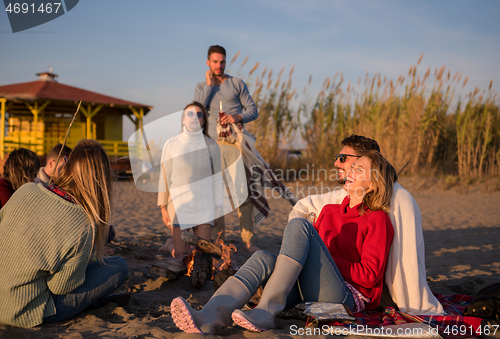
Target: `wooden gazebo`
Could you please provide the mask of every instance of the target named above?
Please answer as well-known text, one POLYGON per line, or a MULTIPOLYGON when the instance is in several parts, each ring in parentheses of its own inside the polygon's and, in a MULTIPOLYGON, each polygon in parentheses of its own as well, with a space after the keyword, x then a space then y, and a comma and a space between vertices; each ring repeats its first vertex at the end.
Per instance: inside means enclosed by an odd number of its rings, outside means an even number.
POLYGON ((122 127, 123 116, 127 116, 135 125, 136 129, 142 129, 143 118, 153 107, 120 99, 58 83, 55 79, 57 75, 50 72, 36 74, 40 77, 37 81, 0 86, 0 156, 3 160, 5 155, 17 147, 23 147, 31 149, 41 156, 45 155, 56 144, 63 141, 68 127, 80 101, 82 102, 78 116, 71 129, 67 144, 72 148, 78 140, 85 138, 94 139, 102 143, 108 155, 116 157, 123 157, 128 155, 128 143, 122 141, 123 134, 122 127))

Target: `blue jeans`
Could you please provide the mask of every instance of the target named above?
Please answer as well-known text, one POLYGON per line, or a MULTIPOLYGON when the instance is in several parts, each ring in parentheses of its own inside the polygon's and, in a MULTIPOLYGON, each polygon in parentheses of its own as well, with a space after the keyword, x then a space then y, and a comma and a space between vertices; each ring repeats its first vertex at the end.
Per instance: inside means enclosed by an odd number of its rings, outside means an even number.
POLYGON ((109 257, 104 259, 104 265, 97 262, 93 262, 88 265, 86 270, 84 283, 80 286, 68 294, 64 295, 56 295, 52 294, 56 309, 56 314, 48 317, 44 318, 44 322, 56 322, 68 320, 74 317, 95 302, 111 293, 124 283, 128 275, 128 267, 124 259, 120 257, 109 257))
MULTIPOLYGON (((280 254, 285 255, 299 262, 303 268, 298 278, 298 283, 294 287, 288 297, 286 308, 290 308, 301 302, 314 301, 341 303, 355 310, 355 303, 351 292, 347 287, 343 278, 326 246, 313 226, 305 219, 296 218, 291 220, 286 227, 283 236, 280 254)), ((258 251, 239 269, 235 276, 243 282, 250 291, 252 296, 260 286, 265 284, 273 272, 277 256, 267 251, 258 251)))

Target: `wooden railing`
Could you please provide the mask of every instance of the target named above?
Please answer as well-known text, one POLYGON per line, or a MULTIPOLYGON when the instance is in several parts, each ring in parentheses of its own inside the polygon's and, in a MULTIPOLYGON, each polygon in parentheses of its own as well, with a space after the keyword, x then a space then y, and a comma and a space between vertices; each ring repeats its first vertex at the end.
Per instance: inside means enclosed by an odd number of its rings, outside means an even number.
MULTIPOLYGON (((39 155, 46 155, 50 150, 54 146, 58 143, 62 143, 65 139, 63 137, 57 138, 38 138, 35 143, 31 142, 32 139, 23 137, 14 138, 6 136, 3 147, 6 154, 8 154, 16 148, 21 147, 30 149, 39 155)), ((96 140, 102 144, 108 156, 119 157, 126 157, 129 155, 128 142, 113 140, 96 140)), ((68 139, 67 141, 67 145, 72 148, 75 146, 78 140, 68 139)))
POLYGON ((119 141, 103 140, 98 140, 103 146, 109 157, 110 156, 125 157, 129 155, 128 142, 119 141))

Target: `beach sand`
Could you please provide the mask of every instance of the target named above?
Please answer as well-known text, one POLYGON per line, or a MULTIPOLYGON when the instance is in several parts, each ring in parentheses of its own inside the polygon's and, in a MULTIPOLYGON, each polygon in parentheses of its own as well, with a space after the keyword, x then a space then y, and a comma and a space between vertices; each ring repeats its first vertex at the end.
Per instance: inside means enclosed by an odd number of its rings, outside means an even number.
MULTIPOLYGON (((187 276, 171 281, 150 273, 152 264, 164 260, 168 255, 158 250, 170 233, 162 222, 156 202, 157 194, 138 191, 132 182, 121 181, 115 184, 112 224, 116 227, 117 236, 112 246, 116 254, 126 258, 131 272, 128 282, 119 290, 129 292, 132 296, 130 303, 122 308, 110 303, 99 309, 83 312, 73 320, 54 324, 44 324, 32 329, 21 329, 0 325, 0 338, 189 338, 193 336, 179 331, 175 326, 170 315, 170 301, 177 296, 183 296, 196 307, 205 304, 213 293, 212 282, 207 282, 203 289, 195 289, 187 276)), ((500 281, 500 191, 492 189, 492 185, 485 184, 472 186, 468 188, 455 187, 445 189, 435 181, 429 180, 402 178, 400 183, 412 193, 419 205, 422 213, 426 253, 425 258, 429 285, 433 292, 445 294, 473 294, 486 285, 500 281)), ((261 248, 275 253, 279 251, 282 234, 291 205, 280 198, 269 198, 269 203, 272 209, 270 216, 256 228, 255 244, 261 248)), ((290 326, 304 327, 306 323, 296 320, 277 319, 277 330, 254 334, 237 326, 231 326, 218 332, 218 336, 237 338, 291 338, 290 326)), ((226 242, 234 244, 238 250, 233 257, 238 266, 242 265, 251 254, 244 250, 239 233, 238 217, 235 211, 226 216, 226 242)), ((302 195, 309 190, 303 189, 302 195)))

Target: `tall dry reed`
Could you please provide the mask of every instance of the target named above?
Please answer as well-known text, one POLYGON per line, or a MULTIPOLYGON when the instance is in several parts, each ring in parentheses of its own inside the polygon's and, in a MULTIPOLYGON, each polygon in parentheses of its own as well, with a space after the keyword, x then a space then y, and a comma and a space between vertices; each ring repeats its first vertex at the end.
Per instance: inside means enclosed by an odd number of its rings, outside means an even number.
POLYGON ((403 173, 426 175, 446 174, 457 175, 464 181, 500 175, 500 113, 498 100, 491 83, 487 90, 476 89, 462 98, 456 94, 462 91, 468 80, 457 71, 453 76, 445 66, 420 72, 418 68, 423 57, 422 53, 416 65, 411 65, 408 73, 398 77, 395 81, 377 73, 372 76, 367 73, 363 81, 359 78, 357 86, 345 85, 342 73, 326 79, 319 93, 311 101, 307 86, 300 100, 292 84, 293 67, 289 72, 287 80, 283 80, 284 68, 273 79, 273 70, 264 69, 261 74, 253 78, 260 64, 254 66, 246 79, 259 112, 259 118, 246 127, 257 137, 259 152, 275 167, 289 166, 282 151, 290 149, 291 141, 300 139, 303 146, 303 162, 314 164, 315 168, 333 168, 335 157, 341 147, 340 141, 351 134, 363 135, 377 140, 384 155, 398 171, 404 169, 403 173))

